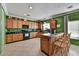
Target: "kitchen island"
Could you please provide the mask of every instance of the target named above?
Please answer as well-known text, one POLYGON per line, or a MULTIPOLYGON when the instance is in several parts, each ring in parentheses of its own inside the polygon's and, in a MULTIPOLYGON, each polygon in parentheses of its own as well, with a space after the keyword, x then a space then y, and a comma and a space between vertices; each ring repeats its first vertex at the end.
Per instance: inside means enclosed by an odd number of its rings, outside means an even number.
POLYGON ((70 44, 68 39, 67 41, 68 37, 69 36, 65 37, 67 36, 63 34, 53 34, 47 33, 49 34, 43 34, 39 37, 41 38, 40 42, 41 46, 40 44, 41 50, 42 52, 49 56, 56 54, 56 51, 59 51, 57 52, 62 56, 63 55, 67 55, 69 48, 69 44, 70 44), (63 48, 67 48, 68 49, 63 49, 63 48), (58 49, 59 50, 57 50, 57 49, 58 49), (61 50, 61 51, 60 52, 60 50, 61 50))

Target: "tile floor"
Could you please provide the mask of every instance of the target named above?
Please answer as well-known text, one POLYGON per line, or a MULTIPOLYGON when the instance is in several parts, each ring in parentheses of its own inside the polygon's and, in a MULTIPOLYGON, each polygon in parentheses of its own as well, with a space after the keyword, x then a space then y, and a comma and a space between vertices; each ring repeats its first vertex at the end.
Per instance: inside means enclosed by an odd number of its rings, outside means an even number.
MULTIPOLYGON (((36 38, 28 40, 12 43, 10 44, 6 44, 6 45, 2 54, 2 56, 47 56, 45 54, 40 51, 40 38, 36 38)), ((79 46, 71 45, 69 53, 69 56, 79 56, 79 46)))

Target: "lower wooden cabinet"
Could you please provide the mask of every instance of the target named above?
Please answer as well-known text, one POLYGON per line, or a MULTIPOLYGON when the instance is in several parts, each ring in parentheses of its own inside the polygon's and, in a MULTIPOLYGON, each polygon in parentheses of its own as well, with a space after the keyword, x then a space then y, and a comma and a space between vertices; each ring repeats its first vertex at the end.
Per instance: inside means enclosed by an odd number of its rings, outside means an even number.
POLYGON ((30 32, 30 38, 32 38, 37 37, 37 33, 39 32, 30 32))
POLYGON ((18 39, 17 37, 18 40, 23 40, 23 35, 24 34, 21 33, 17 34, 18 39))
MULTIPOLYGON (((6 43, 15 42, 15 41, 19 41, 23 40, 23 33, 15 33, 13 34, 7 34, 6 37, 6 43)), ((33 38, 37 37, 38 34, 39 36, 38 32, 30 32, 30 38, 33 38)))
POLYGON ((46 36, 42 36, 40 37, 41 39, 40 43, 41 49, 41 51, 45 53, 47 55, 52 55, 54 50, 53 51, 53 46, 54 45, 50 44, 51 37, 46 36))
POLYGON ((9 43, 13 41, 13 35, 11 34, 7 34, 6 37, 6 43, 9 43))
POLYGON ((17 41, 17 34, 13 34, 13 42, 16 41, 17 41))
POLYGON ((43 32, 38 32, 36 36, 39 37, 43 34, 45 33, 43 32))
POLYGON ((41 51, 42 50, 46 53, 50 53, 48 52, 49 46, 49 44, 48 39, 43 38, 43 40, 41 40, 41 45, 42 43, 41 47, 41 51))
POLYGON ((23 33, 18 33, 14 34, 7 34, 6 37, 6 43, 9 43, 17 41, 23 40, 23 33))

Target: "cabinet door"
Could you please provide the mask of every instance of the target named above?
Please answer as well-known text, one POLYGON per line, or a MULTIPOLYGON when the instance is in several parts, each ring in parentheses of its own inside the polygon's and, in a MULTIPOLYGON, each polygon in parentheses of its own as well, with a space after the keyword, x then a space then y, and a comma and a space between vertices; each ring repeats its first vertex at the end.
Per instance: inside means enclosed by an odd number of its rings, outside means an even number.
POLYGON ((36 23, 34 21, 33 28, 36 29, 36 24, 35 26, 36 23))
POLYGON ((22 28, 22 20, 18 20, 18 28, 22 28))
POLYGON ((26 25, 30 25, 28 23, 30 22, 26 21, 26 25))
POLYGON ((13 28, 13 20, 11 19, 7 19, 6 22, 6 27, 9 28, 13 28))
POLYGON ((50 27, 53 29, 55 29, 57 25, 57 21, 53 19, 53 20, 50 21, 50 27))
POLYGON ((41 50, 45 51, 44 52, 48 54, 49 52, 48 48, 49 50, 49 46, 48 39, 44 38, 42 38, 41 41, 41 50))
POLYGON ((30 23, 30 28, 32 29, 33 28, 32 23, 31 21, 30 23))
POLYGON ((36 29, 38 29, 38 24, 37 21, 35 27, 36 25, 36 29))
POLYGON ((7 34, 6 37, 6 43, 9 43, 13 41, 13 35, 11 34, 7 34))
POLYGON ((17 24, 17 20, 13 20, 13 28, 17 28, 18 27, 17 24))
POLYGON ((35 22, 32 22, 32 28, 35 29, 35 22))
POLYGON ((31 27, 30 26, 30 22, 28 23, 29 27, 30 29, 31 27))
POLYGON ((17 41, 17 34, 13 34, 13 42, 16 41, 17 41))
POLYGON ((30 36, 30 38, 33 38, 33 33, 31 31, 30 36))
POLYGON ((43 23, 42 22, 38 22, 38 27, 39 29, 43 29, 43 23))
POLYGON ((21 33, 16 34, 18 35, 17 38, 18 36, 18 41, 21 40, 23 40, 23 34, 21 33))
POLYGON ((38 34, 37 33, 39 32, 35 32, 35 36, 36 38, 38 34))
POLYGON ((29 27, 31 30, 32 26, 32 22, 29 22, 29 27))
POLYGON ((26 25, 26 21, 22 21, 23 25, 26 25))

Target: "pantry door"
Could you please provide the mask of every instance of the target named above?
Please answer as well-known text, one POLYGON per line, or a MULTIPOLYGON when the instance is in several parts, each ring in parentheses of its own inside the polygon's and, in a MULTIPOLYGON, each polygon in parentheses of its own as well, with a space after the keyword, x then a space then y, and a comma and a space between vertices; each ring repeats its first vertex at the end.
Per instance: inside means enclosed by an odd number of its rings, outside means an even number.
POLYGON ((5 37, 5 23, 4 25, 5 21, 5 18, 4 11, 1 4, 0 5, 0 55, 4 47, 5 37))

